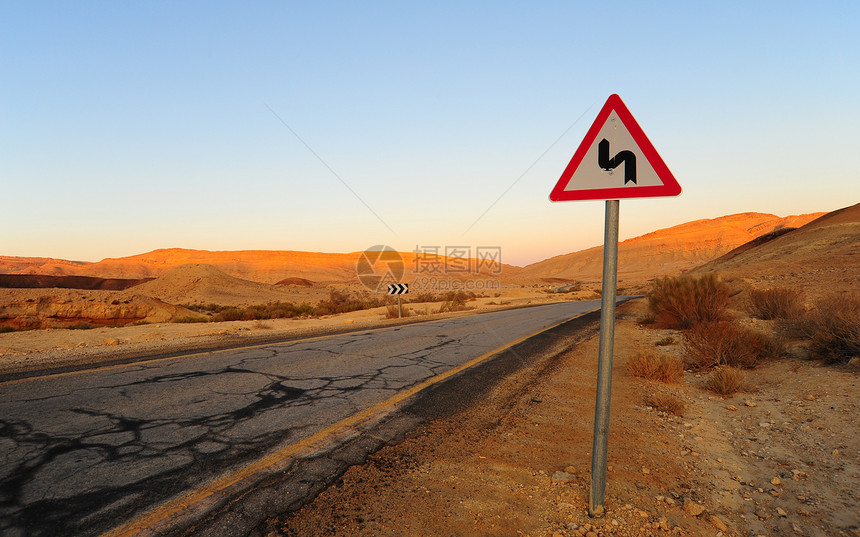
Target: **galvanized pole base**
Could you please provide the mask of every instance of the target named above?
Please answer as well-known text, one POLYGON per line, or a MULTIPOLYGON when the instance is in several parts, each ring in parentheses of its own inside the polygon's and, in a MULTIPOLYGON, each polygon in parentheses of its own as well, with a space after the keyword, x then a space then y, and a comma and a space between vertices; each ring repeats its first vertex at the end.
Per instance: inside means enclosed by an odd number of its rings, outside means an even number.
POLYGON ((606 200, 602 294, 597 382, 591 475, 591 486, 589 502, 589 516, 598 517, 604 515, 604 502, 606 483, 611 390, 611 380, 614 338, 616 292, 617 286, 618 237, 620 200, 606 200))

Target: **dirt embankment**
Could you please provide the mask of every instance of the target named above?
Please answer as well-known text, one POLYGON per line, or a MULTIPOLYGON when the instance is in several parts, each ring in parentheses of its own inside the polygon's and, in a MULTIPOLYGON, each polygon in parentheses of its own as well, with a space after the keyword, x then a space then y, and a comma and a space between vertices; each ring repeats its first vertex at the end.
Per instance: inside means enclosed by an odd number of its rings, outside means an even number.
MULTIPOLYGON (((433 421, 400 444, 379 450, 363 465, 350 468, 338 484, 293 515, 270 522, 268 536, 528 535, 534 537, 637 537, 671 535, 706 536, 860 536, 860 435, 858 429, 857 372, 793 358, 776 360, 750 373, 748 389, 725 399, 703 389, 703 378, 688 372, 678 384, 661 384, 630 376, 625 362, 636 352, 669 335, 682 342, 680 332, 644 328, 636 322, 644 313, 643 300, 621 306, 616 337, 605 517, 592 519, 587 516, 598 337, 593 337, 562 355, 551 368, 533 374, 530 381, 518 378, 503 382, 479 405, 451 417, 433 421), (682 417, 659 411, 644 402, 657 392, 685 403, 682 417)), ((680 343, 660 348, 665 352, 682 354, 680 343)))
POLYGON ((137 322, 167 322, 183 315, 194 315, 190 311, 161 301, 156 298, 119 291, 64 289, 0 289, 0 327, 15 330, 73 327, 88 327, 92 325, 109 326, 131 324, 137 322))
POLYGON ((59 328, 73 326, 99 325, 104 326, 133 324, 138 322, 159 323, 200 316, 178 304, 215 304, 231 306, 268 303, 280 301, 315 302, 327 294, 327 289, 311 286, 273 285, 234 278, 211 266, 198 264, 181 266, 156 279, 131 280, 92 278, 76 276, 0 275, 0 327, 15 329, 59 328), (17 284, 15 288, 3 289, 3 281, 17 284))
POLYGON ((833 294, 856 291, 860 273, 860 204, 856 204, 820 217, 806 225, 774 237, 768 241, 752 246, 745 245, 692 271, 694 275, 715 273, 725 280, 735 280, 753 288, 763 289, 779 287, 791 288, 802 291, 810 301, 833 294))
POLYGON ((0 288, 49 288, 95 290, 124 290, 151 280, 152 278, 134 279, 103 278, 83 276, 65 276, 34 274, 0 274, 0 288))

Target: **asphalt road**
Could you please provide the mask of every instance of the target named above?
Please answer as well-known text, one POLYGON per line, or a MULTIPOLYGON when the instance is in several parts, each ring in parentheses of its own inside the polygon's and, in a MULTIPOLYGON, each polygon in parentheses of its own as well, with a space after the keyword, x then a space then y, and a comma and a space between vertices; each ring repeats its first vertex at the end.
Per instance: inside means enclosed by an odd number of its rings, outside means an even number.
POLYGON ((599 301, 583 301, 532 307, 339 335, 199 354, 0 384, 0 536, 97 536, 184 492, 195 489, 258 458, 321 431, 328 426, 491 351, 599 307, 599 301))

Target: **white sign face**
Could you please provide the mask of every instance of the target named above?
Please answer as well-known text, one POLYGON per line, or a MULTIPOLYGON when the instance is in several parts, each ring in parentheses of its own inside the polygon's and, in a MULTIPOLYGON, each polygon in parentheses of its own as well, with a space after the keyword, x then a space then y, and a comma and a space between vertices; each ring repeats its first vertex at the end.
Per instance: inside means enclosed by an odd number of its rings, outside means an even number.
POLYGON ((585 155, 584 159, 571 178, 564 190, 620 188, 631 186, 664 186, 662 182, 644 154, 622 122, 616 111, 613 110, 585 155), (621 155, 627 158, 621 158, 615 167, 605 169, 600 166, 599 150, 602 143, 607 148, 608 159, 621 155), (632 152, 633 158, 623 152, 632 152))
POLYGON ((561 201, 673 196, 680 194, 681 188, 668 168, 618 95, 612 94, 606 102, 550 194, 551 201, 561 201))

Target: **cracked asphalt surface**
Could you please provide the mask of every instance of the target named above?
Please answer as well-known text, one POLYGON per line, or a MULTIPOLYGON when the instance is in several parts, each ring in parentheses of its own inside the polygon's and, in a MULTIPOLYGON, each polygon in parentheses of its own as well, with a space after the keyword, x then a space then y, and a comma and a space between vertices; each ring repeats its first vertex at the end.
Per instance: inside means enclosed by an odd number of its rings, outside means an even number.
POLYGON ((509 343, 599 307, 599 300, 547 305, 319 338, 200 354, 66 375, 29 379, 0 386, 0 536, 92 536, 100 534, 188 490, 193 489, 285 445, 294 443, 408 388, 509 343))

